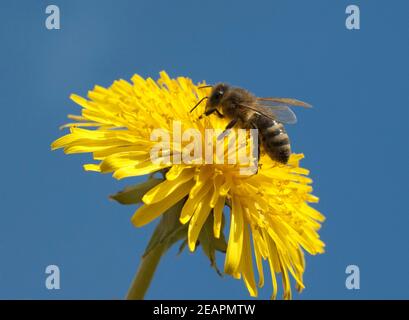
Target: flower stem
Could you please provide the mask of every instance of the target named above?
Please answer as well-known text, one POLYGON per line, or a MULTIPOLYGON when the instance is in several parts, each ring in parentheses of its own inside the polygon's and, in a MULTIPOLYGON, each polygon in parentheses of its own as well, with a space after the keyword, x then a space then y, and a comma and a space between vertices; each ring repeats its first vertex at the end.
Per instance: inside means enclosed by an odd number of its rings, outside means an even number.
POLYGON ((148 253, 148 254, 143 257, 141 261, 137 272, 133 280, 126 297, 127 300, 142 300, 144 297, 150 285, 152 279, 161 257, 166 250, 166 246, 163 244, 159 244, 148 253))

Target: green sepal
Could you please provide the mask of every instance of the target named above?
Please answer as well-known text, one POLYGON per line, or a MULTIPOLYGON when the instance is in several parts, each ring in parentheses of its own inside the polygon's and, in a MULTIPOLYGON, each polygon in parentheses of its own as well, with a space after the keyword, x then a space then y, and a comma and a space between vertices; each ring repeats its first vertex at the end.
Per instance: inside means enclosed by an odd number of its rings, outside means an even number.
MULTIPOLYGON (((206 256, 209 258, 211 267, 213 267, 220 276, 222 276, 222 274, 218 268, 216 262, 216 251, 220 252, 225 253, 227 249, 227 244, 223 232, 221 232, 220 236, 218 239, 214 237, 213 227, 214 221, 213 214, 210 214, 202 228, 202 229, 199 235, 199 241, 202 247, 202 249, 206 256)), ((222 230, 223 230, 224 219, 222 222, 222 230)))
POLYGON ((182 209, 185 202, 185 198, 163 213, 159 222, 155 229, 147 246, 143 255, 144 257, 159 244, 164 244, 166 249, 165 250, 169 249, 172 245, 182 239, 186 238, 187 233, 188 225, 182 225, 179 220, 179 217, 182 209))
POLYGON ((122 204, 126 205, 137 204, 141 202, 144 195, 151 189, 163 181, 162 179, 152 178, 147 179, 149 180, 139 184, 126 187, 125 189, 115 194, 110 196, 110 199, 114 200, 122 204))

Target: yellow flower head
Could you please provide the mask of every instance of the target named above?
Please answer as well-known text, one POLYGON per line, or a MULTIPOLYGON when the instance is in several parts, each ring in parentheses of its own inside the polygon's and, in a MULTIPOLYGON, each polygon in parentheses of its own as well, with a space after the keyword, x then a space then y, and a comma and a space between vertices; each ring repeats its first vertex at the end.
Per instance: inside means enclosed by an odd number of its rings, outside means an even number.
POLYGON ((132 218, 133 225, 140 227, 150 222, 185 198, 179 221, 188 225, 188 246, 191 251, 195 250, 199 234, 209 215, 213 215, 213 232, 215 238, 219 238, 225 206, 230 208, 230 229, 224 267, 224 272, 236 278, 242 278, 251 296, 258 296, 253 267, 253 256, 258 273, 258 286, 264 286, 263 260, 268 260, 273 282, 272 299, 276 297, 278 288, 276 276, 281 273, 285 299, 291 298, 290 274, 294 278, 298 291, 304 288, 302 276, 305 268, 303 249, 312 255, 324 252, 324 245, 317 232, 324 217, 316 210, 309 206, 307 202, 317 202, 318 198, 312 195, 308 170, 299 167, 299 161, 304 156, 293 154, 286 166, 273 161, 266 155, 262 155, 260 161, 262 165, 255 175, 242 175, 241 164, 207 163, 192 161, 175 164, 169 161, 169 155, 186 154, 187 143, 181 144, 171 142, 161 154, 166 161, 151 161, 151 151, 158 142, 152 140, 152 134, 158 127, 173 135, 175 121, 179 121, 182 133, 192 128, 204 134, 206 129, 224 129, 228 121, 213 115, 199 120, 199 115, 205 110, 202 104, 193 113, 189 112, 199 99, 209 93, 208 89, 200 89, 188 78, 170 79, 166 73, 162 72, 157 82, 149 78, 145 80, 136 74, 131 83, 121 80, 115 82, 108 88, 97 86, 88 95, 89 101, 76 95, 70 97, 83 108, 81 116, 69 116, 75 123, 65 125, 71 132, 52 143, 52 149, 63 148, 66 154, 92 152, 97 164, 86 164, 84 169, 105 173, 112 172, 116 179, 149 174, 166 169, 166 179, 149 190, 143 197, 143 205, 138 208, 132 218))

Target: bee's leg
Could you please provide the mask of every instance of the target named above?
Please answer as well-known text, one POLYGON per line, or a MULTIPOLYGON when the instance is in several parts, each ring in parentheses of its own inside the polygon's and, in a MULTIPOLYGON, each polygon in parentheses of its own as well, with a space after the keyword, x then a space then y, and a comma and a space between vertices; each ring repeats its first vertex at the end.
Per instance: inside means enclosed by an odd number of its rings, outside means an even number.
POLYGON ((224 118, 224 116, 217 108, 216 111, 215 111, 220 118, 224 118))
POLYGON ((215 108, 213 109, 207 110, 205 113, 199 116, 199 119, 202 119, 204 115, 205 116, 208 116, 214 113, 215 111, 219 117, 222 118, 224 117, 217 108, 215 108))
POLYGON ((230 129, 234 127, 238 121, 238 118, 231 120, 228 124, 224 130, 217 138, 217 140, 220 140, 224 138, 228 131, 230 129))
MULTIPOLYGON (((257 174, 259 170, 261 167, 260 160, 261 152, 260 148, 261 149, 262 138, 260 132, 257 136, 257 151, 256 149, 257 155, 257 159, 256 166, 257 164, 257 169, 255 174, 257 174)), ((257 126, 252 123, 250 123, 250 128, 258 130, 257 126)), ((254 148, 256 148, 255 145, 254 148)))
POLYGON ((217 109, 209 109, 211 110, 207 110, 206 112, 199 116, 199 120, 203 118, 204 116, 208 116, 215 112, 216 112, 217 109))

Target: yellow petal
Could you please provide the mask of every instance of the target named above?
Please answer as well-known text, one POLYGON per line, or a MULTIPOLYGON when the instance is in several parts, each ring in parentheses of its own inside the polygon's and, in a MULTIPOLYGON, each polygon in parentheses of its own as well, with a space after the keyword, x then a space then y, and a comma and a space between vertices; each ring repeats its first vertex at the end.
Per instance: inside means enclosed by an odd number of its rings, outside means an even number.
POLYGON ((192 189, 189 196, 190 198, 194 198, 201 190, 203 186, 207 183, 208 183, 208 179, 209 179, 213 172, 212 168, 209 166, 205 166, 200 168, 200 173, 195 175, 196 183, 194 187, 192 189))
POLYGON ((214 214, 214 225, 213 230, 215 239, 216 238, 220 238, 221 228, 223 216, 223 211, 225 204, 225 196, 219 196, 217 200, 216 204, 213 210, 214 214))
MULTIPOLYGON (((212 185, 210 184, 201 184, 200 190, 199 188, 197 194, 195 197, 191 197, 191 192, 182 210, 180 218, 180 222, 183 224, 187 223, 191 218, 196 208, 202 199, 212 187, 212 185)), ((197 184, 196 182, 195 187, 197 184)))
POLYGON ((151 205, 142 205, 135 213, 132 218, 132 222, 135 226, 140 227, 150 222, 155 219, 160 215, 178 202, 186 196, 189 192, 193 185, 193 181, 188 181, 171 194, 166 198, 159 202, 155 203, 151 205))
POLYGON ((241 259, 241 266, 240 266, 244 282, 249 292, 252 297, 257 297, 257 288, 254 277, 251 248, 248 226, 245 225, 243 235, 243 251, 241 259))
POLYGON ((271 277, 272 279, 273 291, 271 299, 275 300, 277 296, 278 286, 277 284, 276 273, 280 271, 277 267, 276 269, 275 263, 278 263, 278 255, 275 247, 270 237, 269 237, 265 232, 264 237, 266 240, 268 251, 269 254, 268 259, 270 270, 271 277))
POLYGON ((225 181, 223 185, 221 185, 219 193, 222 196, 226 196, 232 185, 232 180, 230 176, 226 176, 225 181))
POLYGON ((209 204, 210 199, 212 194, 211 190, 209 190, 205 197, 201 200, 197 206, 193 215, 189 223, 188 232, 188 245, 191 252, 195 250, 196 243, 201 230, 210 212, 211 208, 209 204))
POLYGON ((124 167, 119 169, 114 172, 113 177, 117 179, 122 179, 127 177, 144 175, 152 173, 163 169, 170 166, 169 164, 156 164, 149 162, 144 162, 144 163, 129 167, 124 167))
POLYGON ((190 166, 182 165, 173 165, 170 169, 166 174, 166 179, 172 181, 172 180, 176 180, 184 171, 189 169, 191 168, 190 166))
POLYGON ((100 165, 98 164, 86 164, 83 166, 85 171, 91 171, 98 172, 102 171, 100 169, 100 165))
POLYGON ((124 167, 135 166, 140 165, 146 162, 151 162, 149 153, 145 151, 132 151, 128 152, 116 153, 106 157, 101 163, 101 168, 102 172, 111 172, 124 167))
POLYGON ((244 226, 243 215, 241 206, 240 201, 235 195, 232 198, 231 221, 229 238, 224 267, 225 273, 233 275, 235 273, 236 273, 239 266, 242 252, 243 244, 243 232, 244 226))
POLYGON ((262 240, 261 238, 257 238, 256 234, 258 234, 258 232, 254 232, 256 231, 254 229, 252 233, 253 239, 253 245, 256 263, 259 279, 258 286, 263 288, 264 284, 264 275, 262 258, 262 254, 260 250, 260 246, 259 242, 263 241, 262 240))
POLYGON ((283 285, 284 293, 283 298, 286 300, 291 300, 292 296, 291 286, 287 270, 280 260, 281 268, 282 269, 283 285))
POLYGON ((213 194, 211 200, 210 199, 210 204, 211 208, 214 208, 219 198, 220 188, 222 184, 223 180, 223 176, 222 175, 218 175, 213 178, 214 189, 213 194))
POLYGON ((142 200, 146 204, 151 204, 159 201, 167 197, 178 188, 183 184, 192 179, 194 174, 194 170, 186 170, 180 175, 179 179, 171 181, 167 180, 158 185, 149 191, 144 195, 142 200))

